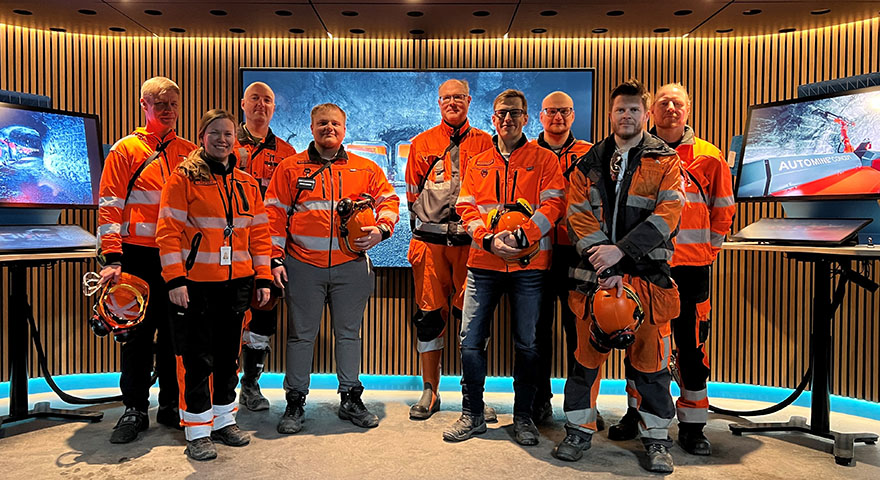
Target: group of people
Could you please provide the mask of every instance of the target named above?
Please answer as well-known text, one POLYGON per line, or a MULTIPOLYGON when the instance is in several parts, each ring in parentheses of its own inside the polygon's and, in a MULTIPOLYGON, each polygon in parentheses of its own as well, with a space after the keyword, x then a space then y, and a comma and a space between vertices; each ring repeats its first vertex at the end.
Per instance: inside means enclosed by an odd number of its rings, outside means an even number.
MULTIPOLYGON (((668 429, 677 412, 680 445, 691 454, 710 455, 712 445, 706 440, 710 270, 735 211, 729 170, 719 149, 696 137, 687 125, 691 101, 682 84, 667 84, 652 95, 636 80, 625 81, 609 94, 610 135, 594 146, 571 135, 575 114, 572 98, 559 90, 544 97, 539 114, 543 132, 531 141, 522 132, 529 119, 527 99, 521 91, 506 89, 493 102, 495 136, 469 125, 470 96, 468 82, 451 78, 438 87, 441 123, 413 138, 406 168, 406 196, 413 236, 409 248, 418 309, 414 319, 424 392, 408 413, 413 420, 428 419, 440 409, 439 385, 446 327, 460 323, 462 414, 443 434, 445 441, 459 442, 486 431, 497 412, 483 401, 490 326, 502 294, 509 295, 515 351, 513 425, 518 444, 538 445, 537 424, 553 420, 550 383, 556 305, 559 298, 568 365, 564 404, 566 437, 553 450, 559 460, 578 461, 604 423, 596 407, 600 369, 609 353, 590 341, 590 299, 599 288, 621 296, 626 288, 640 299, 645 318, 626 352, 627 414, 608 430, 611 440, 643 438, 650 471, 672 472, 668 429), (670 392, 672 359, 680 372, 682 394, 674 405, 670 392), (524 220, 510 227, 509 212, 518 212, 524 220)), ((319 104, 311 110, 312 143, 299 154, 268 128, 276 105, 273 91, 261 81, 248 86, 241 101, 243 123, 224 110, 210 110, 199 120, 197 146, 175 135, 181 91, 172 80, 157 76, 142 84, 140 102, 147 124, 114 144, 102 174, 98 237, 103 258, 102 282, 117 282, 123 271, 148 281, 152 292, 145 318, 122 348, 121 387, 126 408, 109 441, 128 443, 147 427, 154 337, 158 346, 155 365, 160 387, 157 422, 186 431, 187 455, 200 461, 217 457, 214 441, 233 446, 247 445, 250 437, 235 424, 237 403, 256 411, 270 408, 257 383, 276 327, 275 297, 283 294, 288 306, 287 362, 284 383, 287 404, 276 430, 291 435, 303 429, 314 347, 325 305, 329 306, 334 331, 340 418, 364 428, 376 427, 380 420, 364 406, 359 378, 363 313, 375 281, 368 250, 393 234, 400 201, 380 166, 343 148, 347 114, 334 103, 319 104), (340 217, 353 202, 373 209, 375 219, 350 238, 340 217), (238 402, 235 397, 239 367, 242 373, 238 402)))

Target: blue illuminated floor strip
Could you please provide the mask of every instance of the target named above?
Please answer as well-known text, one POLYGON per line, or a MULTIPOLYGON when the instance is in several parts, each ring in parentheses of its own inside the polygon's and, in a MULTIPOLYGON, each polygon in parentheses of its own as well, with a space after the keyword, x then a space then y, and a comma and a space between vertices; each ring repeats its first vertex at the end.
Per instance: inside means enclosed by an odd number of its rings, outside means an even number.
MULTIPOLYGON (((709 397, 778 403, 789 395, 793 390, 782 388, 740 384, 716 383, 710 382, 708 388, 709 397)), ((104 388, 113 388, 118 390, 119 373, 65 375, 54 378, 56 382, 62 390, 69 391, 104 388)), ((367 390, 387 390, 422 391, 421 376, 361 375, 361 380, 367 390)), ((831 411, 880 421, 880 404, 868 401, 831 395, 831 411)), ((513 393, 512 377, 488 377, 486 381, 486 392, 513 393)), ((338 387, 336 374, 312 374, 311 379, 311 389, 334 389, 338 387)), ((602 379, 600 395, 625 395, 625 380, 602 379)), ((268 373, 261 376, 260 385, 265 388, 282 388, 283 374, 275 373, 268 373)), ((452 376, 443 376, 440 383, 440 391, 460 391, 460 377, 452 376)), ((52 391, 42 377, 29 380, 29 392, 34 393, 47 393, 52 391)), ((811 395, 809 391, 805 391, 792 405, 809 407, 811 395)), ((555 394, 562 395, 565 379, 553 379, 551 388, 555 394)), ((9 395, 9 382, 2 382, 0 386, 0 399, 6 399, 9 395)), ((672 388, 672 396, 678 396, 680 391, 673 381, 672 388)))

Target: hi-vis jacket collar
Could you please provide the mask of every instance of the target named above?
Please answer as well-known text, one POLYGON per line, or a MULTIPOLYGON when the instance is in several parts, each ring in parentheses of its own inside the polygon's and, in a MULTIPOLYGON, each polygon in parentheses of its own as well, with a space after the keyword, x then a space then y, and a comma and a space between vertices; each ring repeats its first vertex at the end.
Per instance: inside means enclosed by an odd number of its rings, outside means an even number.
POLYGON ((161 137, 157 134, 153 132, 149 132, 145 127, 138 127, 131 133, 149 145, 163 143, 169 143, 177 137, 175 129, 170 130, 164 137, 161 137))
POLYGON ((465 132, 470 128, 469 121, 466 119, 462 125, 456 127, 449 124, 445 120, 441 122, 441 128, 444 134, 445 134, 451 138, 458 136, 465 132))
MULTIPOLYGON (((241 123, 237 129, 237 139, 241 145, 258 145, 262 142, 251 134, 244 123, 241 123)), ((264 148, 271 150, 276 150, 276 137, 270 127, 267 134, 262 141, 264 148)))
POLYGON ((214 158, 207 155, 206 153, 202 152, 200 156, 206 161, 212 174, 224 176, 232 172, 235 167, 236 159, 234 155, 230 154, 227 160, 227 164, 224 166, 221 162, 214 158))
MULTIPOLYGON (((670 147, 660 138, 646 132, 645 131, 639 144, 629 150, 629 161, 627 166, 627 170, 634 170, 638 163, 636 159, 641 159, 644 155, 657 156, 667 156, 676 155, 676 151, 670 147)), ((606 161, 611 158, 616 148, 613 133, 603 141, 593 147, 584 159, 582 169, 589 178, 589 171, 601 172, 601 162, 606 161)), ((594 182, 597 179, 591 177, 594 182)))
MULTIPOLYGON (((316 149, 314 141, 309 143, 308 151, 308 155, 310 163, 315 163, 322 164, 326 162, 326 159, 322 158, 320 154, 316 149)), ((329 161, 334 162, 341 160, 348 160, 348 156, 343 146, 340 146, 334 157, 329 161)))
MULTIPOLYGON (((561 147, 561 151, 566 151, 570 146, 576 142, 575 138, 570 131, 568 137, 561 147)), ((544 140, 544 132, 542 131, 538 136, 537 141, 538 145, 549 150, 553 150, 549 144, 544 140)))
MULTIPOLYGON (((689 125, 685 125, 683 136, 678 144, 681 145, 695 145, 695 135, 693 130, 689 125)), ((650 129, 649 133, 653 135, 657 136, 656 125, 650 129)))
MULTIPOLYGON (((528 140, 524 132, 513 148, 510 153, 512 155, 514 151, 527 144, 528 140)), ((499 143, 501 141, 497 134, 492 137, 493 144, 495 145, 495 149, 504 159, 504 155, 500 152, 499 143)))

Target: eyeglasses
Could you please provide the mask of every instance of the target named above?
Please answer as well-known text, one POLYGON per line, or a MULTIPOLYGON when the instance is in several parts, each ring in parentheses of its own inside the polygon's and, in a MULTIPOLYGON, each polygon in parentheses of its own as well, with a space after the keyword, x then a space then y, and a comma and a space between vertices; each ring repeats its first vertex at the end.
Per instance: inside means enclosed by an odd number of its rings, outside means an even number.
POLYGON ((460 103, 464 102, 468 98, 468 94, 454 94, 452 95, 448 95, 440 96, 439 99, 441 103, 449 103, 453 101, 460 103))
POLYGON ((574 109, 569 107, 565 107, 563 108, 545 108, 542 110, 544 114, 550 117, 554 117, 558 113, 563 117, 567 117, 571 115, 574 111, 574 109))
POLYGON ((512 119, 517 119, 521 117, 525 114, 525 111, 521 109, 511 109, 507 110, 497 110, 493 113, 495 117, 500 120, 504 120, 507 116, 509 114, 512 119))

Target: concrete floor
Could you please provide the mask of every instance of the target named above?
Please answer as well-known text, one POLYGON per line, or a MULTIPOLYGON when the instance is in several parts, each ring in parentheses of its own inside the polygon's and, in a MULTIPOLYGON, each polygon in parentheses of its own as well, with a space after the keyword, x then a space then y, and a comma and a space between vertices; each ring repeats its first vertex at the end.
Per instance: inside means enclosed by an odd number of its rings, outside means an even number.
MULTIPOLYGON (((106 412, 103 422, 92 423, 34 420, 13 425, 0 432, 0 478, 29 479, 170 479, 187 478, 274 479, 285 478, 451 479, 490 478, 526 479, 539 478, 597 478, 658 476, 641 469, 643 447, 639 441, 611 442, 603 432, 594 437, 593 446, 578 463, 561 462, 551 456, 552 447, 564 437, 561 394, 554 397, 555 424, 540 428, 542 436, 539 446, 521 447, 512 440, 512 394, 487 394, 487 401, 499 410, 499 421, 485 434, 455 445, 442 441, 441 430, 457 419, 461 395, 443 391, 443 410, 427 421, 415 422, 408 420, 408 404, 418 399, 416 392, 366 391, 365 404, 382 419, 378 429, 364 430, 336 418, 337 396, 333 391, 313 391, 307 400, 305 429, 296 435, 282 436, 275 431, 276 422, 284 409, 283 390, 265 390, 273 405, 269 412, 240 412, 237 423, 252 435, 251 445, 240 448, 218 446, 219 458, 209 462, 193 462, 184 455, 184 433, 154 423, 133 444, 113 445, 107 440, 122 410, 120 403, 90 408, 106 412)), ((726 425, 737 419, 712 415, 706 431, 716 454, 710 458, 689 455, 677 445, 671 450, 677 466, 670 479, 736 478, 741 479, 880 479, 880 446, 856 445, 856 461, 849 467, 835 465, 830 442, 799 434, 770 434, 733 436, 726 425)), ((842 414, 832 414, 832 428, 844 431, 880 432, 880 422, 842 414)), ((600 395, 599 406, 605 418, 613 422, 624 413, 625 397, 600 395)), ((791 407, 760 420, 787 420, 790 415, 810 416, 807 408, 791 407)), ((762 403, 719 399, 719 406, 737 409, 754 408, 762 403)), ((83 396, 114 394, 114 389, 70 392, 83 396)), ((30 401, 53 400, 53 406, 64 406, 51 394, 34 395, 30 401)), ((8 410, 8 399, 0 400, 0 413, 8 410)), ((155 417, 155 406, 150 412, 151 422, 155 417)))

